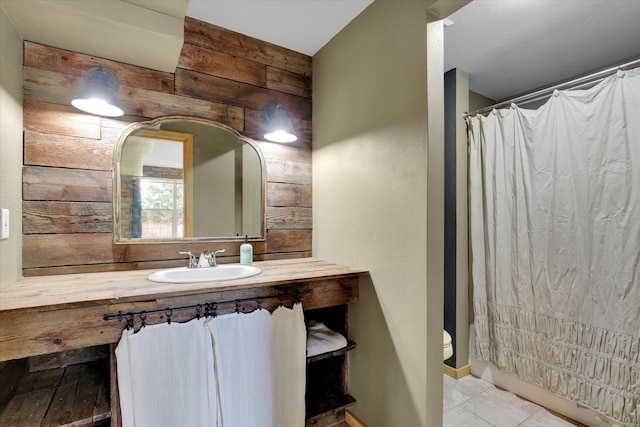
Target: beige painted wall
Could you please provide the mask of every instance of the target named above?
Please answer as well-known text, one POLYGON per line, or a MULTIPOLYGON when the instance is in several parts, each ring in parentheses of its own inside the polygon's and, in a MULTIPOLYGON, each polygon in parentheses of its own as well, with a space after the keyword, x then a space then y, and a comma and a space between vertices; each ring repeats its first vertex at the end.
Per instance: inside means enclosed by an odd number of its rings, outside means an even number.
POLYGON ((468 112, 472 112, 486 107, 492 105, 496 103, 496 101, 475 92, 469 91, 468 97, 469 107, 468 112))
POLYGON ((22 236, 22 205, 21 196, 23 143, 22 138, 22 66, 23 46, 21 38, 12 25, 2 8, 0 8, 0 208, 10 209, 10 238, 5 240, 0 240, 0 289, 16 282, 21 276, 22 260, 21 256, 22 236))
MULTIPOLYGON (((350 307, 350 335, 359 345, 350 355, 349 390, 359 400, 352 411, 370 427, 442 425, 442 238, 437 236, 442 233, 442 178, 443 104, 443 71, 441 62, 428 72, 441 87, 434 91, 433 112, 427 109, 427 8, 433 1, 394 2, 377 0, 372 4, 314 57, 313 193, 314 219, 313 252, 316 257, 370 270, 370 278, 361 281, 360 302, 350 307), (438 123, 430 129, 426 123, 431 112, 438 123), (428 186, 432 174, 437 178, 428 186), (428 222, 429 206, 433 209, 428 222)), ((434 29, 436 60, 442 61, 442 24, 434 29)))

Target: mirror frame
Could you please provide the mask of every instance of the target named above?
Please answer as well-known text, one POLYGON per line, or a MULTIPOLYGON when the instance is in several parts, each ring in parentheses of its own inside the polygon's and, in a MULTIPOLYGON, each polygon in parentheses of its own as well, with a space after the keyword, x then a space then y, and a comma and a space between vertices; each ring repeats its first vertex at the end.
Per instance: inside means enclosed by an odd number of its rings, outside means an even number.
POLYGON ((261 185, 261 203, 262 211, 260 236, 249 236, 250 241, 266 241, 266 210, 267 206, 266 195, 267 172, 264 156, 257 143, 252 139, 243 135, 236 130, 224 124, 207 119, 189 116, 174 115, 172 116, 162 116, 151 120, 131 123, 120 132, 113 153, 113 170, 112 179, 113 197, 112 201, 113 209, 113 244, 157 244, 193 242, 227 242, 244 241, 245 236, 222 236, 167 238, 152 239, 138 238, 122 238, 120 234, 121 214, 120 210, 121 202, 121 181, 120 177, 122 150, 127 137, 135 131, 159 127, 163 122, 183 121, 212 126, 231 133, 240 140, 250 145, 258 155, 262 172, 261 185))

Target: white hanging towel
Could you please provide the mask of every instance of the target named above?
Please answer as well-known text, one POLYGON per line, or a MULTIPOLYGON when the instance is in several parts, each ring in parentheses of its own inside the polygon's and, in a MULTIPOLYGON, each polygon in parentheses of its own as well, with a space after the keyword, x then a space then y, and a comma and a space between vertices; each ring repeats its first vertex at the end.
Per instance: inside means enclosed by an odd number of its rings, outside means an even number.
POLYGON ((265 310, 257 310, 249 314, 237 313, 220 316, 209 320, 208 325, 213 341, 215 357, 215 371, 219 388, 223 427, 305 427, 306 333, 302 304, 296 304, 293 308, 279 307, 272 314, 265 310))
POLYGON ((174 427, 178 426, 199 427, 216 427, 220 426, 216 386, 210 382, 215 381, 212 342, 203 318, 185 323, 160 324, 148 326, 135 333, 131 330, 124 330, 120 341, 115 351, 116 356, 118 381, 123 427, 174 427))

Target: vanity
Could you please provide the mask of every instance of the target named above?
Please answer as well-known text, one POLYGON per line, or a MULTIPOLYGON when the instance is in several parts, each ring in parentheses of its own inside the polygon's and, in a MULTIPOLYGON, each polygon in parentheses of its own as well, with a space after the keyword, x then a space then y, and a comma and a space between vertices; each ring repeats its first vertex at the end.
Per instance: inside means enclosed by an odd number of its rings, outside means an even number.
MULTIPOLYGON (((114 350, 124 328, 128 326, 138 329, 143 326, 170 321, 183 322, 215 311, 216 315, 237 312, 246 312, 261 308, 272 310, 281 305, 290 306, 298 301, 302 302, 306 321, 315 320, 348 337, 348 304, 357 302, 359 277, 367 272, 311 258, 300 258, 257 262, 253 264, 263 271, 255 276, 234 280, 198 283, 158 283, 147 280, 150 270, 74 274, 26 278, 0 291, 0 425, 95 426, 120 426, 116 366, 114 350)), ((307 426, 325 426, 344 425, 345 409, 356 400, 347 393, 347 352, 356 346, 349 340, 346 348, 308 358, 306 402, 307 426)))

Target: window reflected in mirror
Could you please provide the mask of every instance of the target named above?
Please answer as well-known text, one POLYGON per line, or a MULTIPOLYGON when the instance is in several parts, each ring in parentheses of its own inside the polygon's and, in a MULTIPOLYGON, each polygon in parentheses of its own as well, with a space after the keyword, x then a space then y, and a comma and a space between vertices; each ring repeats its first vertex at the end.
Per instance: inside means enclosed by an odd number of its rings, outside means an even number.
POLYGON ((119 243, 166 241, 188 239, 196 240, 241 238, 246 235, 253 238, 264 238, 264 199, 265 189, 264 160, 255 143, 227 127, 209 120, 183 118, 165 118, 134 125, 123 132, 114 154, 114 215, 114 242, 119 243))

